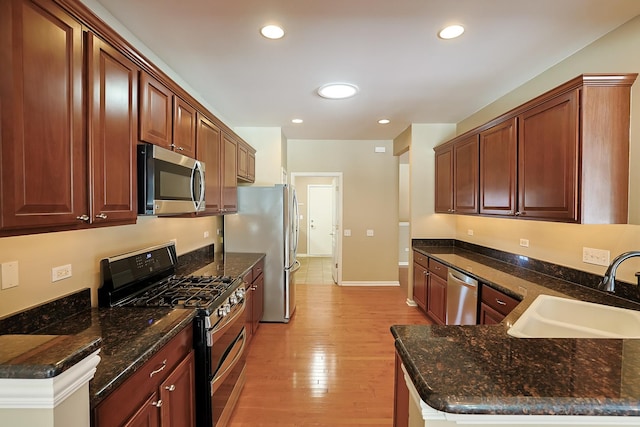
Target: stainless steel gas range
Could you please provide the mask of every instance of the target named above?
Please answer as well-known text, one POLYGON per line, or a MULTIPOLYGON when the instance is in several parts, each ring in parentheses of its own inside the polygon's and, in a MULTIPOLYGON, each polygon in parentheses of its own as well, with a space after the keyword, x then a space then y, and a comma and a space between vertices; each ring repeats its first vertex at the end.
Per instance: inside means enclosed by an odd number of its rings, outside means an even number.
POLYGON ((245 322, 245 288, 241 279, 222 276, 176 276, 177 258, 174 242, 165 244, 103 259, 101 263, 101 286, 98 291, 99 306, 104 307, 150 307, 192 308, 198 311, 194 319, 195 393, 196 399, 196 424, 200 427, 223 427, 229 418, 244 383, 245 349, 246 338, 244 326, 245 322))

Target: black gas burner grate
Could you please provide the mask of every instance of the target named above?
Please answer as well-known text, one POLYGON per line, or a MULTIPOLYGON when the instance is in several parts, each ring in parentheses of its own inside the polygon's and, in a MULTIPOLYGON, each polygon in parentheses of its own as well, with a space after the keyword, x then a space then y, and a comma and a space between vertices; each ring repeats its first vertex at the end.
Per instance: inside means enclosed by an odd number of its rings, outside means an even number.
POLYGON ((129 306, 144 307, 196 308, 208 308, 232 285, 233 279, 227 276, 174 276, 161 282, 142 293, 127 301, 125 305, 129 306))

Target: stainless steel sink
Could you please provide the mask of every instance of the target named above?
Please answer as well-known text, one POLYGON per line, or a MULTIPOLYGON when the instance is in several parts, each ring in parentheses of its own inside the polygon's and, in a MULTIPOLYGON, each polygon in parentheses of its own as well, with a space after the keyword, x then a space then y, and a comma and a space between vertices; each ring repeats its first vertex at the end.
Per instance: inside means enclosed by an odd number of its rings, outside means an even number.
POLYGON ((539 295, 508 331, 509 335, 521 338, 640 338, 640 311, 631 310, 547 295, 539 295))

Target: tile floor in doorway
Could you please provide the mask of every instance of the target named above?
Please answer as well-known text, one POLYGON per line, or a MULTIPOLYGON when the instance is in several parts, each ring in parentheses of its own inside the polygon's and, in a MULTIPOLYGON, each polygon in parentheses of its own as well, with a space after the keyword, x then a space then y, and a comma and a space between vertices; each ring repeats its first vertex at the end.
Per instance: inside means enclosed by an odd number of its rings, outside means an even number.
POLYGON ((322 285, 329 285, 334 284, 332 277, 331 265, 332 261, 332 257, 297 257, 301 264, 300 268, 296 273, 296 283, 299 284, 322 285))

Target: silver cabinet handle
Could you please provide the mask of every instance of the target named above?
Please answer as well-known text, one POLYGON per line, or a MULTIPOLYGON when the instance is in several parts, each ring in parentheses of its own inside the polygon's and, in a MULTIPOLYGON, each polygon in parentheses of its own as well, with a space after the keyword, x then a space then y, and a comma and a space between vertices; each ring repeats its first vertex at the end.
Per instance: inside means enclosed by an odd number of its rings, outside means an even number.
POLYGON ((90 218, 88 215, 84 214, 75 218, 82 221, 88 222, 90 218))
POLYGON ((162 406, 163 402, 161 399, 160 400, 152 402, 151 405, 156 406, 154 407, 160 408, 162 406))
POLYGON ((164 388, 170 392, 173 392, 176 388, 174 384, 173 384, 169 386, 167 386, 164 388))
POLYGON ((507 303, 503 301, 496 298, 497 299, 495 299, 498 304, 501 305, 505 306, 506 304, 507 303))
POLYGON ((162 366, 159 368, 151 372, 149 375, 150 378, 154 376, 156 374, 164 370, 166 367, 167 360, 166 359, 162 362, 162 366))
POLYGON ((96 218, 103 219, 107 219, 107 215, 103 213, 101 213, 96 215, 96 218))

